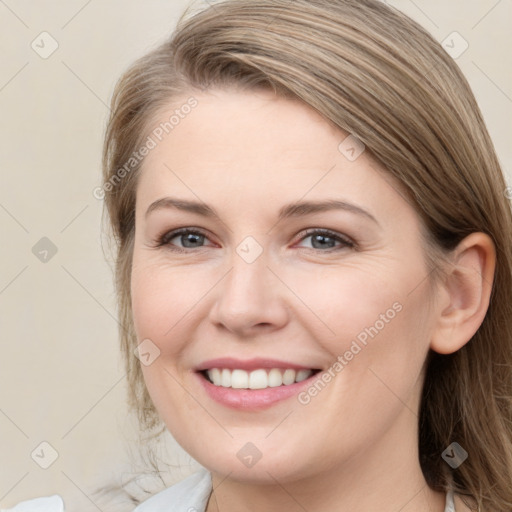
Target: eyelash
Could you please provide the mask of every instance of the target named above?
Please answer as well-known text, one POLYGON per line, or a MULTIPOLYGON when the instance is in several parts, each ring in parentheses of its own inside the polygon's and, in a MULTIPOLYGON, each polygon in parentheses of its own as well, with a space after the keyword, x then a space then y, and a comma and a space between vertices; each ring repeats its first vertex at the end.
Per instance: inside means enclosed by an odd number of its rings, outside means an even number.
MULTIPOLYGON (((345 248, 352 249, 356 249, 356 244, 350 238, 330 230, 326 229, 320 229, 316 228, 307 230, 301 235, 300 242, 309 237, 316 235, 323 235, 336 241, 341 243, 342 245, 336 248, 330 248, 323 250, 311 247, 306 249, 311 249, 317 251, 331 253, 345 248)), ((185 248, 176 246, 169 243, 172 239, 180 235, 190 234, 207 237, 206 233, 194 228, 182 228, 169 232, 165 232, 156 239, 156 247, 165 247, 172 251, 184 253, 194 250, 194 248, 185 248)))

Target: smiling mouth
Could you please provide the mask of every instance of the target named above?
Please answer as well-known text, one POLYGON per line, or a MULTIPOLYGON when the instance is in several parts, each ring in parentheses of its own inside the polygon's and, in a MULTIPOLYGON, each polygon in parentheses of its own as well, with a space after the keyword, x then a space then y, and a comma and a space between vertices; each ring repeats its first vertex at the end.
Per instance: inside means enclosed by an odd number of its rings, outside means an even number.
POLYGON ((258 369, 251 371, 247 371, 240 369, 216 368, 200 371, 202 376, 212 384, 219 387, 235 389, 250 389, 255 390, 287 386, 304 381, 322 370, 317 369, 302 369, 298 370, 273 368, 269 369, 258 369))

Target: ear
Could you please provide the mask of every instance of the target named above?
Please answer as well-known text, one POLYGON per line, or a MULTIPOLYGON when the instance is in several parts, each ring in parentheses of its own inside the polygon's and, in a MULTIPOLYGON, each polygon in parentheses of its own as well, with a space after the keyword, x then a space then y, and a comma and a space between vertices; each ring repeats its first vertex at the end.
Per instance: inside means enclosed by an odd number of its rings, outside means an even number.
POLYGON ((430 348, 436 352, 443 354, 449 354, 457 351, 469 341, 481 325, 488 309, 494 276, 496 257, 495 247, 491 238, 486 234, 478 232, 471 234, 462 240, 452 253, 450 266, 447 270, 446 278, 438 289, 439 298, 437 302, 438 312, 438 318, 433 331, 430 348))

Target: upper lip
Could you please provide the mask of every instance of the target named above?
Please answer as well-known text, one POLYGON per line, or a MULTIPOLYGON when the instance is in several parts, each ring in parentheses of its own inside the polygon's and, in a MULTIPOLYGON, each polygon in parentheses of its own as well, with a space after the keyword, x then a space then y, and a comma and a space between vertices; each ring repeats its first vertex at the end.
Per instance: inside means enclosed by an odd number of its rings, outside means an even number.
POLYGON ((243 360, 227 357, 223 358, 218 358, 205 361, 196 367, 196 371, 203 371, 215 368, 228 369, 240 369, 250 371, 260 369, 268 369, 275 368, 301 370, 302 369, 306 370, 315 369, 311 366, 307 366, 287 361, 267 358, 255 358, 243 360))

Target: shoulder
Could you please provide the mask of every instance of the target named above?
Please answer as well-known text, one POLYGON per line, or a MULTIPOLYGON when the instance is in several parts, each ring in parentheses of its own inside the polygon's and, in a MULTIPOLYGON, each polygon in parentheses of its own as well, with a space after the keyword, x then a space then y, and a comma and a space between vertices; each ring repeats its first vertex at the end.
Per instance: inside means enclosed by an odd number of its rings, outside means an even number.
POLYGON ((168 512, 172 505, 172 510, 184 510, 182 511, 194 510, 200 512, 204 511, 212 489, 211 474, 206 469, 202 469, 187 478, 165 490, 153 496, 138 506, 133 512, 168 512))
POLYGON ((0 512, 64 512, 64 504, 62 500, 59 496, 55 495, 54 496, 39 498, 26 501, 19 503, 15 507, 7 509, 0 509, 0 512))

